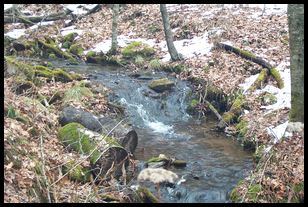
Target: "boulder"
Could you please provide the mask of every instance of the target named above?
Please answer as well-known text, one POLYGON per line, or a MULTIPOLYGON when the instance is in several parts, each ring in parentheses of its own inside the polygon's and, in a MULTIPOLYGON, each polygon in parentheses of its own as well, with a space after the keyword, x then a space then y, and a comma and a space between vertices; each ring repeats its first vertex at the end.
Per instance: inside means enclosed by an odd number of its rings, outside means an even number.
POLYGON ((114 118, 108 117, 101 117, 99 118, 91 113, 69 106, 64 108, 62 113, 61 113, 59 118, 59 122, 62 126, 69 123, 75 122, 80 124, 91 131, 98 132, 105 135, 109 134, 108 136, 114 137, 129 153, 134 153, 138 143, 138 137, 136 131, 132 128, 131 124, 126 121, 122 122, 115 128, 119 121, 114 118), (109 132, 112 130, 111 134, 109 132))
POLYGON ((163 92, 167 90, 170 90, 175 84, 174 82, 166 78, 164 78, 160 79, 154 80, 149 83, 149 88, 150 88, 155 91, 161 93, 159 92, 163 92))

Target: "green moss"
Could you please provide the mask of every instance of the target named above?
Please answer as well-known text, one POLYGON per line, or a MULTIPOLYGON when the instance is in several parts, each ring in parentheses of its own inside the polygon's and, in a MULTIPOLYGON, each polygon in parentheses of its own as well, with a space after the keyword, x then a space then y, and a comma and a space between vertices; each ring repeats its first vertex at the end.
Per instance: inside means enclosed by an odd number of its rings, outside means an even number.
POLYGON ((293 203, 297 203, 304 202, 304 182, 299 182, 301 183, 294 184, 292 188, 292 189, 294 193, 294 194, 291 201, 293 203))
POLYGON ((136 191, 139 196, 140 197, 142 202, 145 203, 159 203, 159 200, 145 187, 139 187, 137 191, 136 191))
POLYGON ((48 68, 44 66, 39 66, 41 65, 34 67, 35 74, 36 76, 40 76, 45 77, 50 79, 55 78, 56 81, 67 82, 72 81, 73 79, 70 74, 69 74, 61 69, 57 69, 51 70, 48 68))
POLYGON ((144 58, 142 56, 138 55, 137 55, 134 60, 134 61, 137 66, 143 66, 145 61, 144 62, 144 58))
POLYGON ((75 55, 80 56, 83 54, 83 49, 80 44, 74 44, 70 46, 69 51, 71 53, 75 55))
POLYGON ((54 46, 50 44, 44 42, 40 40, 37 40, 39 44, 43 51, 47 52, 47 54, 54 53, 57 57, 62 58, 64 58, 70 60, 72 62, 76 62, 76 60, 69 54, 63 51, 56 46, 54 46))
POLYGON ((263 93, 257 98, 261 101, 262 105, 271 105, 276 103, 277 101, 277 100, 276 96, 270 93, 266 92, 264 93, 263 93))
POLYGON ((235 48, 236 51, 241 55, 243 55, 249 58, 256 58, 256 56, 250 52, 245 50, 240 50, 242 49, 235 48))
POLYGON ((172 81, 166 78, 164 78, 160 79, 154 80, 149 83, 149 88, 150 88, 156 91, 161 92, 165 90, 167 90, 171 88, 175 83, 172 81))
POLYGON ((96 52, 94 51, 89 51, 86 55, 87 58, 94 57, 96 56, 96 52))
POLYGON ((237 97, 232 105, 231 110, 236 111, 236 112, 240 111, 243 105, 245 100, 244 95, 240 94, 242 95, 240 95, 237 97))
POLYGON ((89 88, 77 85, 73 87, 65 92, 63 100, 64 102, 75 101, 73 100, 79 101, 83 98, 81 97, 92 97, 93 95, 93 94, 89 88))
POLYGON ((263 155, 265 147, 265 145, 261 145, 257 147, 255 153, 253 154, 253 158, 255 162, 255 163, 259 163, 259 162, 263 155))
POLYGON ((17 113, 13 106, 9 106, 8 109, 7 117, 12 118, 12 119, 16 118, 17 114, 17 113))
POLYGON ((276 68, 271 68, 270 70, 270 74, 273 76, 277 83, 278 87, 278 88, 282 89, 284 86, 284 82, 280 75, 280 74, 276 68))
POLYGON ((154 59, 150 61, 149 64, 150 69, 158 70, 162 68, 162 65, 159 59, 154 59))
POLYGON ((64 36, 63 41, 64 42, 73 42, 76 36, 77 38, 78 34, 79 33, 73 32, 71 33, 70 33, 64 36))
POLYGON ((254 184, 256 185, 252 185, 248 188, 247 197, 254 202, 256 202, 259 194, 261 192, 262 188, 263 187, 259 184, 254 184))
MULTIPOLYGON (((58 137, 61 142, 66 146, 69 146, 76 151, 82 154, 89 154, 95 149, 96 145, 90 141, 89 136, 80 132, 80 129, 84 129, 84 128, 81 124, 75 123, 70 123, 58 129, 58 137)), ((100 156, 100 152, 96 149, 91 156, 90 159, 91 164, 93 164, 98 160, 100 156)))
POLYGON ((193 99, 190 103, 190 107, 195 108, 199 103, 199 101, 195 99, 193 99))
POLYGON ((240 201, 241 200, 241 196, 238 192, 236 188, 235 188, 231 191, 230 196, 230 200, 235 203, 240 201))
POLYGON ((62 48, 69 49, 71 45, 71 43, 69 42, 65 42, 62 44, 62 48))
POLYGON ((130 43, 129 45, 124 48, 123 47, 122 53, 124 57, 131 58, 136 56, 139 55, 143 57, 148 57, 152 56, 155 52, 155 50, 151 47, 146 44, 145 44, 141 42, 135 42, 137 41, 130 43))
POLYGON ((253 84, 249 89, 251 91, 257 90, 256 89, 261 87, 262 83, 263 84, 267 77, 267 69, 262 69, 256 80, 253 84))
POLYGON ((56 55, 54 53, 50 53, 49 56, 50 59, 56 59, 56 55))
POLYGON ((248 130, 248 122, 244 120, 242 120, 236 125, 236 129, 240 136, 243 137, 245 136, 248 130))
POLYGON ((224 121, 225 122, 229 124, 234 122, 235 121, 237 116, 232 112, 228 111, 230 112, 225 112, 222 117, 224 121))
POLYGON ((70 161, 64 165, 62 167, 63 174, 67 173, 68 171, 68 176, 71 180, 81 182, 90 182, 91 173, 91 169, 89 168, 84 167, 79 164, 74 168, 73 167, 78 163, 74 160, 72 160, 70 161))

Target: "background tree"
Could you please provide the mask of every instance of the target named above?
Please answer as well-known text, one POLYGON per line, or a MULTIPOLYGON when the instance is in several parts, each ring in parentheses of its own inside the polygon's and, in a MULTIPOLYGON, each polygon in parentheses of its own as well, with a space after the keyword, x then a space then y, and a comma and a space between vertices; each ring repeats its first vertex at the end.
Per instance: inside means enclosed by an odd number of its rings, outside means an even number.
POLYGON ((172 32, 170 26, 169 19, 166 7, 166 4, 160 4, 160 9, 162 16, 164 29, 165 37, 167 44, 168 50, 172 60, 174 61, 182 59, 179 53, 177 51, 173 43, 173 39, 172 32))
POLYGON ((304 4, 288 4, 288 13, 289 33, 290 55, 291 80, 291 102, 290 121, 295 122, 304 122, 304 4))
POLYGON ((111 48, 109 52, 111 54, 115 54, 118 46, 117 37, 117 27, 118 23, 119 9, 119 4, 114 4, 113 7, 113 11, 112 28, 112 41, 111 48))

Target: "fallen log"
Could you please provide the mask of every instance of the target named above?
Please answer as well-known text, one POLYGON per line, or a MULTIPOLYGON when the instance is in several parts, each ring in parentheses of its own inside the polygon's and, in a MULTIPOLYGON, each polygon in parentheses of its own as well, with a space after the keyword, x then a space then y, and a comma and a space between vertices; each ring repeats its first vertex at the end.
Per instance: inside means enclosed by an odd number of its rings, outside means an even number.
MULTIPOLYGON (((225 51, 230 51, 244 58, 260 65, 264 68, 268 69, 267 73, 273 76, 273 77, 276 81, 278 86, 280 89, 284 87, 284 83, 279 73, 276 68, 272 66, 272 65, 261 58, 248 51, 242 50, 238 48, 222 43, 216 43, 215 48, 219 48, 227 50, 225 51)), ((254 85, 258 85, 258 83, 256 84, 252 84, 254 85)), ((251 88, 254 89, 256 88, 251 88)))
POLYGON ((11 15, 5 15, 4 18, 4 23, 19 23, 32 24, 37 23, 43 21, 53 21, 67 18, 67 15, 73 12, 69 10, 65 10, 67 11, 63 12, 51 14, 47 16, 25 16, 19 15, 21 16, 11 15))

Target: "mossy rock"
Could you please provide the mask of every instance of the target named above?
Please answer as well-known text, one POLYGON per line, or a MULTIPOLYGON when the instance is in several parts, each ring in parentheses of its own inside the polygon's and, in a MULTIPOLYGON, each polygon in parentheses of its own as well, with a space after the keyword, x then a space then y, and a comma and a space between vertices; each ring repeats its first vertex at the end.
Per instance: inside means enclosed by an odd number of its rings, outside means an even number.
POLYGON ((69 49, 71 46, 73 44, 67 41, 63 43, 61 47, 65 49, 69 49))
POLYGON ((68 53, 63 51, 57 46, 52 45, 45 42, 41 40, 37 40, 38 44, 42 51, 44 51, 47 56, 51 53, 53 53, 59 58, 64 58, 68 60, 72 63, 76 63, 77 62, 75 58, 68 53))
POLYGON ((145 58, 148 57, 152 57, 150 56, 154 55, 155 51, 153 48, 148 45, 141 42, 138 42, 136 41, 131 43, 124 48, 122 50, 122 54, 123 56, 128 58, 132 58, 138 55, 139 55, 145 58))
POLYGON ((79 34, 75 32, 71 32, 73 33, 70 33, 64 36, 63 41, 64 42, 73 42, 74 40, 78 35, 79 34))
POLYGON ((86 154, 87 155, 94 151, 90 157, 90 162, 93 164, 98 160, 100 156, 100 152, 96 149, 95 151, 96 144, 91 142, 89 136, 83 133, 80 133, 80 129, 85 129, 81 124, 75 123, 70 123, 58 129, 58 137, 61 142, 62 143, 66 146, 70 147, 76 151, 82 154, 86 154))
POLYGON ((62 166, 62 173, 65 174, 68 172, 67 176, 71 179, 71 180, 80 182, 84 183, 86 182, 90 182, 91 174, 91 169, 86 167, 84 167, 79 164, 75 167, 74 166, 78 163, 74 160, 71 160, 62 166))
POLYGON ((52 70, 44 66, 38 65, 39 66, 34 66, 34 71, 36 76, 43 77, 45 77, 49 79, 50 80, 54 79, 53 78, 57 81, 65 82, 69 82, 73 80, 75 78, 72 78, 70 74, 61 69, 57 68, 57 69, 52 70))
POLYGON ((127 158, 128 154, 127 151, 119 144, 115 138, 102 135, 89 130, 84 127, 78 123, 73 122, 61 127, 58 131, 58 137, 62 144, 69 147, 79 153, 88 156, 91 164, 91 170, 95 178, 99 180, 104 180, 109 178, 112 176, 117 179, 122 175, 122 171, 123 163, 127 168, 128 162, 127 158), (113 171, 106 175, 107 171, 109 171, 111 167, 113 167, 113 171))
POLYGON ((136 192, 139 195, 141 202, 146 203, 159 203, 159 200, 145 187, 139 187, 136 192))
POLYGON ((100 198, 104 201, 109 203, 110 202, 117 201, 115 202, 119 202, 122 200, 110 194, 102 194, 104 195, 100 195, 100 198))
POLYGON ((75 55, 80 56, 83 54, 83 49, 80 44, 74 44, 70 46, 69 51, 71 53, 75 55))
POLYGON ((90 51, 86 54, 86 58, 89 58, 97 56, 95 51, 90 51))
POLYGON ((159 79, 151 81, 148 86, 152 89, 157 92, 163 92, 167 90, 170 90, 175 84, 174 82, 166 78, 161 78, 163 79, 159 79))
POLYGON ((83 97, 92 97, 93 95, 92 91, 88 88, 83 86, 77 85, 67 90, 64 94, 63 100, 64 102, 75 101, 81 101, 83 97))
POLYGON ((171 163, 174 167, 181 168, 186 167, 187 163, 185 160, 175 160, 171 163))

